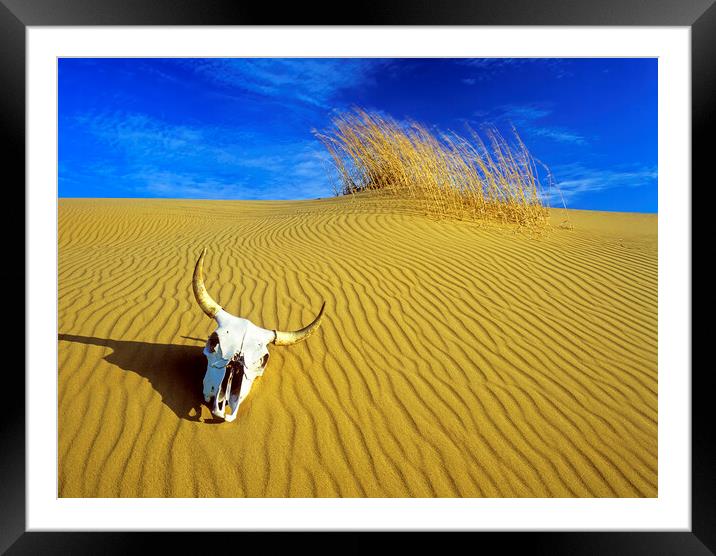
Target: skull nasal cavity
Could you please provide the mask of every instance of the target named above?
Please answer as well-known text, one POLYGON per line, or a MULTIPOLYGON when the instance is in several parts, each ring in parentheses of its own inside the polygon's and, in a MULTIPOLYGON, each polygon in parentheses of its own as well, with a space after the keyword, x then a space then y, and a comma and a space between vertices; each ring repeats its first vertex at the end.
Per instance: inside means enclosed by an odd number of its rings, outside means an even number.
POLYGON ((214 331, 209 338, 207 343, 210 351, 213 352, 215 351, 215 348, 219 341, 218 335, 217 335, 214 331))
POLYGON ((235 372, 243 368, 243 356, 237 352, 232 358, 228 364, 227 367, 233 371, 231 372, 235 372))

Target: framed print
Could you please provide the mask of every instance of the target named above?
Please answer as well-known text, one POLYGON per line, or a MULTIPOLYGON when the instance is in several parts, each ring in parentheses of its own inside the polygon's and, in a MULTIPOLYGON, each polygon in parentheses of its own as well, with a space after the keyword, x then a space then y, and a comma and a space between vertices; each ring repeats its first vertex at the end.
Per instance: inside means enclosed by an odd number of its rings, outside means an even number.
MULTIPOLYGON (((274 17, 220 3, 155 4, 135 10, 113 3, 2 2, 3 119, 8 153, 25 186, 26 228, 24 377, 7 369, 16 400, 3 425, 3 548, 11 553, 133 551, 159 532, 194 532, 159 540, 184 552, 220 543, 263 546, 275 540, 309 540, 295 532, 343 532, 330 538, 357 551, 379 539, 370 532, 469 532, 511 548, 555 553, 706 554, 714 549, 713 439, 709 432, 704 370, 691 363, 691 181, 706 178, 706 137, 712 125, 716 10, 710 2, 600 5, 514 3, 497 12, 459 2, 435 11, 396 3, 367 11, 356 21, 327 21, 306 11, 274 17)), ((4 287, 9 302, 19 299, 17 269, 4 287)), ((17 236, 17 223, 7 218, 7 237, 17 236)))

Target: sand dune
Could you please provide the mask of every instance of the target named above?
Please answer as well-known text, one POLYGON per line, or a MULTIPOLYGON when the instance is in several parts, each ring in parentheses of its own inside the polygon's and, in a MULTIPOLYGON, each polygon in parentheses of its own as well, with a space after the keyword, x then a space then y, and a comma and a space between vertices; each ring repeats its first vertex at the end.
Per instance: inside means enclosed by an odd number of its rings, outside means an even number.
POLYGON ((341 198, 298 202, 61 199, 59 203, 59 466, 60 497, 242 497, 655 497, 657 493, 657 216, 570 211, 573 230, 557 229, 537 240, 501 229, 457 222, 436 222, 387 204, 341 198), (208 246, 205 273, 207 289, 227 310, 268 328, 297 328, 311 319, 325 298, 327 312, 321 330, 301 345, 271 348, 271 361, 232 423, 214 422, 200 394, 205 360, 200 350, 215 324, 195 305, 190 274, 203 246, 208 246))

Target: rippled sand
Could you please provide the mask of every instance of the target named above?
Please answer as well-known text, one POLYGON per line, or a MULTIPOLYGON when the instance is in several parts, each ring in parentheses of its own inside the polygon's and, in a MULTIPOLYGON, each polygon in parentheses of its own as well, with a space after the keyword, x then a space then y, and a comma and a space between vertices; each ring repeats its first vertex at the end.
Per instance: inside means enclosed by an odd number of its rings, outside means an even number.
POLYGON ((455 497, 655 497, 657 493, 657 216, 571 211, 572 230, 557 229, 540 240, 467 223, 436 222, 385 203, 357 202, 345 198, 297 202, 245 202, 158 200, 59 200, 59 495, 65 497, 226 497, 455 497), (301 345, 271 348, 271 361, 232 423, 214 421, 200 394, 205 360, 200 350, 215 324, 195 305, 190 284, 194 262, 203 246, 208 246, 205 273, 207 289, 227 310, 268 328, 296 329, 311 319, 325 298, 326 313, 321 330, 301 345))

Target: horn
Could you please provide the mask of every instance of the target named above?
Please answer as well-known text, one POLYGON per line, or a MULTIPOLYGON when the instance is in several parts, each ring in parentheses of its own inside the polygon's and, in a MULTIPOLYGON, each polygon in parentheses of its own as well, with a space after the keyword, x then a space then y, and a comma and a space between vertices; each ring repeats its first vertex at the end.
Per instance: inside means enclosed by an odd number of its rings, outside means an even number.
POLYGON ((208 293, 205 287, 203 277, 203 262, 206 252, 206 248, 204 248, 197 261, 194 271, 192 283, 193 291, 195 297, 199 305, 206 315, 213 318, 222 308, 208 293))
POLYGON ((273 342, 276 345, 291 345, 305 340, 319 328, 323 316, 325 305, 324 301, 316 318, 308 325, 300 330, 287 332, 285 331, 274 330, 275 338, 273 342))

